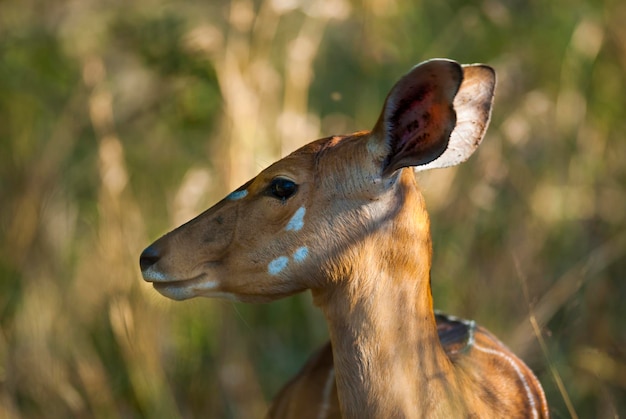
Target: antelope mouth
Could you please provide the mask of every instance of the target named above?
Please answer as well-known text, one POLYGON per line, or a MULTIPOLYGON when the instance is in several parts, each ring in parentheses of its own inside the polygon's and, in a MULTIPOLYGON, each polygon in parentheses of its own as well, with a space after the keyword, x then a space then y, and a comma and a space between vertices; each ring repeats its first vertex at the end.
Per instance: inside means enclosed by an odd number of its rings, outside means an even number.
POLYGON ((217 288, 219 284, 218 281, 208 279, 205 273, 189 279, 173 280, 163 280, 157 281, 145 279, 152 283, 154 289, 163 295, 177 301, 189 299, 198 296, 212 296, 212 291, 217 288))

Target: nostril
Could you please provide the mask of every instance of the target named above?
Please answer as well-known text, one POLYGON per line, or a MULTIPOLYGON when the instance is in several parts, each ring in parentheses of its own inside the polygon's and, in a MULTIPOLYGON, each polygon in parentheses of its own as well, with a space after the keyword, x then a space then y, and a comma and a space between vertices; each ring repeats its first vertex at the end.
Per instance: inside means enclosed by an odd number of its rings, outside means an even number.
POLYGON ((157 263, 160 258, 159 251, 153 246, 148 246, 142 253, 140 257, 140 267, 143 272, 152 266, 157 263))

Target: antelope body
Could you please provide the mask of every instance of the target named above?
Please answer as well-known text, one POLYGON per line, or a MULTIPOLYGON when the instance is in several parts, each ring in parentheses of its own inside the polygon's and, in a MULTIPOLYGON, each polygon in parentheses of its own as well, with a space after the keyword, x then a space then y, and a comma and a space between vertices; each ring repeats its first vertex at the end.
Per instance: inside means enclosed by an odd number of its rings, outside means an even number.
POLYGON ((430 287, 431 243, 428 214, 413 171, 455 165, 467 159, 480 144, 489 121, 496 77, 492 69, 483 65, 462 66, 449 60, 430 60, 415 67, 392 87, 374 130, 316 140, 275 163, 201 215, 163 237, 143 251, 140 261, 143 276, 163 295, 178 300, 199 296, 215 297, 252 302, 270 301, 310 289, 316 305, 324 312, 331 340, 277 396, 270 410, 269 417, 422 418, 542 418, 550 416, 541 385, 527 366, 486 330, 471 323, 434 313, 430 287))

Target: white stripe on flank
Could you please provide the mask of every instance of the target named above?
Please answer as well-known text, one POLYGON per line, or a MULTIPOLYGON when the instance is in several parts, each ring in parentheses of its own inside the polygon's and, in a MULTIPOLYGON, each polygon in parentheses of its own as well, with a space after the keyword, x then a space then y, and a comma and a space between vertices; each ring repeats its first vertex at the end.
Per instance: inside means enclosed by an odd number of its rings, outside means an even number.
POLYGON ((488 348, 483 347, 475 343, 473 347, 483 352, 498 356, 502 358, 508 362, 513 368, 516 372, 525 389, 527 397, 532 408, 532 417, 535 419, 539 418, 535 401, 533 397, 529 386, 520 369, 512 358, 506 354, 496 350, 488 348))
POLYGON ((324 419, 328 417, 328 412, 330 408, 330 398, 335 380, 335 373, 334 368, 331 368, 326 380, 323 391, 322 396, 322 401, 320 410, 318 414, 318 419, 324 419))

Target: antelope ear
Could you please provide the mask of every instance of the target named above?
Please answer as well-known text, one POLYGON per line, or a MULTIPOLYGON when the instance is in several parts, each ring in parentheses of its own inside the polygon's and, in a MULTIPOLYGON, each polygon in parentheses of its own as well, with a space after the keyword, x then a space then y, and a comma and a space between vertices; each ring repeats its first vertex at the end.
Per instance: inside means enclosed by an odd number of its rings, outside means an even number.
POLYGON ((456 125, 450 136, 447 147, 439 157, 429 163, 414 167, 416 171, 453 166, 461 163, 468 159, 479 146, 483 138, 489 124, 495 90, 496 80, 495 71, 489 66, 477 64, 463 66, 463 81, 454 99, 453 105, 456 112, 456 125))
POLYGON ((488 124, 495 81, 493 70, 485 66, 469 66, 464 68, 454 61, 437 59, 428 61, 417 66, 395 84, 387 98, 380 117, 374 129, 369 148, 383 160, 383 175, 388 175, 403 167, 415 166, 417 170, 450 166, 466 160, 478 146, 488 124), (459 116, 457 125, 457 111, 459 116))

